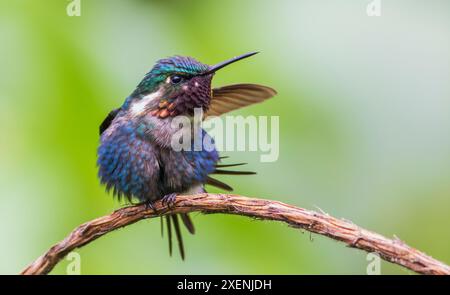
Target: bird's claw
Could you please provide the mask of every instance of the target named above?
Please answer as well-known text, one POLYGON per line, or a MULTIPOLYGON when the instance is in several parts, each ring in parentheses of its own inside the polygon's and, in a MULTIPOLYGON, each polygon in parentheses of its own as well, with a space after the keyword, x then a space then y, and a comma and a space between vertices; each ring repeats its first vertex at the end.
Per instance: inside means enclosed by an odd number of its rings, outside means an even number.
POLYGON ((148 201, 146 202, 145 203, 145 209, 147 210, 151 209, 156 215, 157 211, 153 204, 153 201, 148 201))
POLYGON ((164 196, 161 201, 163 205, 165 205, 170 209, 172 209, 172 205, 175 203, 176 199, 176 193, 172 193, 164 196))

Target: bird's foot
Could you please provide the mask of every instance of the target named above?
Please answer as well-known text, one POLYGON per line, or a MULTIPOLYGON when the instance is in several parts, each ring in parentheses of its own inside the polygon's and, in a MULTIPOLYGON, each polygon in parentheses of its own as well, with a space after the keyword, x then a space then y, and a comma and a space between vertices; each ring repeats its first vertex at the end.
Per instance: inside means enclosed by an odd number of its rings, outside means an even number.
POLYGON ((158 213, 156 209, 153 204, 153 201, 146 201, 145 203, 144 201, 145 207, 146 211, 147 210, 151 209, 155 214, 158 213))
POLYGON ((172 205, 175 203, 177 194, 176 193, 172 193, 164 196, 161 200, 162 204, 165 205, 170 209, 172 209, 172 205))

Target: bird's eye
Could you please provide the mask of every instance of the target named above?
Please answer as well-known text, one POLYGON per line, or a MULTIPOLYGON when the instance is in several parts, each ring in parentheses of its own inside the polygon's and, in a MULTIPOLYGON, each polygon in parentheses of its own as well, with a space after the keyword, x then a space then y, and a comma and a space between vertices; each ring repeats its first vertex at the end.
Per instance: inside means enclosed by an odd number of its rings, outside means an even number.
POLYGON ((183 79, 181 76, 175 75, 170 78, 172 79, 170 79, 172 84, 176 84, 180 83, 183 79))

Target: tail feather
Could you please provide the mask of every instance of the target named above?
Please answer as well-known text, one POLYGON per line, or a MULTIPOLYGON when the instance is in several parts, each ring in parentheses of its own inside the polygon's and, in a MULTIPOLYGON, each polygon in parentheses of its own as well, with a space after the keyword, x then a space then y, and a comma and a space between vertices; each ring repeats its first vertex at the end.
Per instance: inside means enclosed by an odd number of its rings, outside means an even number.
MULTIPOLYGON (((183 260, 185 259, 185 254, 181 231, 179 222, 178 215, 174 214, 175 215, 169 215, 165 216, 166 222, 168 239, 169 247, 169 255, 172 256, 172 250, 173 246, 172 237, 172 223, 174 228, 176 237, 178 244, 180 255, 183 260)), ((193 224, 190 218, 187 213, 181 213, 180 216, 183 222, 187 229, 191 234, 195 234, 195 229, 193 224)), ((163 218, 161 218, 161 235, 163 236, 164 232, 163 225, 163 218)))
POLYGON ((171 224, 171 220, 170 216, 166 216, 167 229, 168 233, 169 250, 169 255, 172 256, 172 233, 171 224))
POLYGON ((233 189, 232 187, 216 179, 212 178, 208 176, 206 182, 206 184, 208 184, 227 191, 232 191, 233 189))
POLYGON ((176 235, 178 243, 179 251, 180 251, 180 255, 183 261, 185 259, 185 255, 183 242, 180 228, 179 224, 178 217, 175 213, 174 215, 170 215, 171 219, 172 218, 176 235))
MULTIPOLYGON (((232 164, 216 164, 215 168, 216 168, 214 172, 212 172, 212 174, 231 175, 251 175, 256 174, 256 172, 248 171, 234 171, 218 169, 219 168, 233 167, 245 165, 248 163, 234 163, 232 164)), ((220 157, 220 159, 227 158, 226 156, 224 157, 220 157)))
POLYGON ((181 213, 180 216, 185 226, 191 234, 195 234, 195 228, 191 219, 188 214, 184 213, 181 213))
POLYGON ((211 174, 229 175, 252 175, 256 174, 256 172, 248 171, 233 171, 217 169, 211 174))
MULTIPOLYGON (((165 216, 167 227, 167 231, 169 246, 169 253, 172 257, 172 222, 174 227, 180 253, 181 258, 184 260, 185 258, 185 253, 181 230, 177 214, 165 216)), ((255 172, 247 171, 233 171, 218 169, 217 168, 233 167, 238 166, 244 165, 247 163, 237 163, 233 164, 216 164, 216 170, 211 174, 228 175, 249 175, 256 174, 255 172)), ((208 176, 206 180, 206 184, 214 186, 227 191, 231 191, 234 189, 232 187, 218 180, 208 176)), ((195 234, 195 228, 191 219, 187 213, 179 213, 180 217, 183 223, 186 228, 191 234, 195 234)), ((164 234, 163 218, 161 218, 161 236, 165 235, 164 234)), ((219 159, 229 158, 226 156, 222 157, 219 159)))
POLYGON ((218 168, 231 167, 246 165, 248 163, 236 163, 234 164, 218 164, 214 167, 218 168))

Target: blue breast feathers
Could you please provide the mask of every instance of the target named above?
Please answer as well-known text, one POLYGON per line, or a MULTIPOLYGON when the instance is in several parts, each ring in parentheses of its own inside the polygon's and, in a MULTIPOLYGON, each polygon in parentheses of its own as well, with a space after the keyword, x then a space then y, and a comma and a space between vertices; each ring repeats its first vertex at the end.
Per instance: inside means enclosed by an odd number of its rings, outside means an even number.
POLYGON ((219 155, 213 144, 215 143, 212 138, 203 130, 201 130, 201 140, 197 140, 197 142, 192 142, 192 151, 185 151, 184 153, 187 160, 193 167, 193 171, 192 180, 198 182, 205 183, 208 175, 212 173, 216 169, 215 167, 219 159, 219 155))
POLYGON ((176 151, 170 148, 158 145, 154 139, 136 127, 134 123, 130 121, 125 123, 112 125, 109 130, 102 135, 101 144, 98 150, 98 156, 99 176, 102 183, 106 185, 107 190, 113 190, 114 194, 120 198, 124 195, 130 202, 132 197, 136 197, 141 201, 155 201, 170 193, 182 193, 197 185, 206 183, 208 174, 214 172, 219 156, 214 146, 213 141, 203 129, 198 133, 197 140, 193 140, 191 150, 176 151))
POLYGON ((193 186, 206 183, 208 174, 214 172, 216 164, 219 159, 218 153, 213 145, 213 141, 205 131, 201 130, 195 141, 193 141, 190 150, 175 151, 171 149, 162 149, 160 152, 160 157, 162 166, 164 187, 165 187, 166 193, 175 192, 181 193, 187 191, 193 186), (211 144, 206 144, 203 142, 210 142, 211 144), (197 144, 196 148, 193 147, 197 144))
POLYGON ((124 195, 129 201, 133 196, 142 201, 157 200, 161 195, 158 183, 160 169, 156 152, 152 144, 141 137, 131 123, 128 123, 120 126, 115 126, 114 132, 102 136, 102 141, 98 151, 98 156, 99 176, 102 183, 105 184, 108 191, 112 189, 115 195, 120 198, 124 195))

